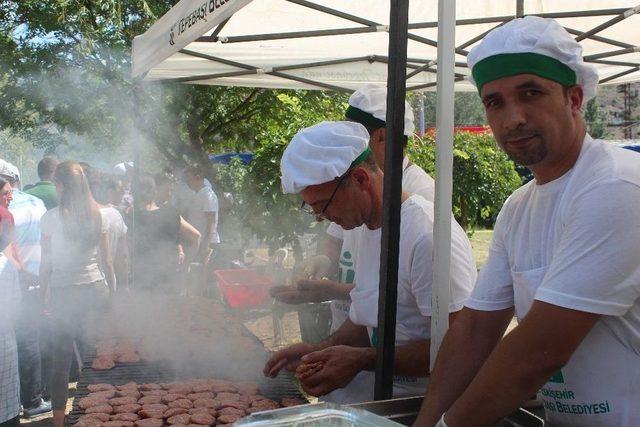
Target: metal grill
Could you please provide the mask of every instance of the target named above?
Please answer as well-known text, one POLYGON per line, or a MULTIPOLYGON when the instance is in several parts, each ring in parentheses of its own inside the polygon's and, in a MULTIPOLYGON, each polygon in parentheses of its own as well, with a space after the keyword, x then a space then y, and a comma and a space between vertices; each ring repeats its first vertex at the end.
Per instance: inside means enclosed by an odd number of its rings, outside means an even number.
MULTIPOLYGON (((133 381, 140 384, 186 380, 199 377, 204 379, 213 375, 204 373, 200 376, 180 374, 173 368, 165 363, 160 362, 156 363, 141 362, 133 363, 121 363, 111 370, 94 370, 90 367, 96 354, 90 354, 84 358, 84 363, 78 383, 72 410, 67 419, 67 425, 74 425, 80 416, 84 415, 84 410, 78 407, 79 399, 89 394, 88 384, 106 383, 114 385, 120 385, 133 381)), ((279 402, 285 396, 299 398, 306 401, 293 374, 282 370, 278 377, 272 379, 262 378, 257 382, 261 394, 268 398, 279 402)), ((213 377, 221 379, 235 380, 214 374, 213 377)))

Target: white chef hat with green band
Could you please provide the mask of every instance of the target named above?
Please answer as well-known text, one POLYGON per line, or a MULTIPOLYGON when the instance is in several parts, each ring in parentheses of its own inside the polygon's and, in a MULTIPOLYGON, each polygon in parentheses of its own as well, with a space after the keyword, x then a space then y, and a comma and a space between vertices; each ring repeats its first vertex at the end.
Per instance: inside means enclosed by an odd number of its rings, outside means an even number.
POLYGON ((584 62, 582 56, 582 46, 555 20, 532 16, 513 20, 487 34, 479 45, 475 46, 469 53, 467 61, 472 73, 470 81, 475 84, 479 92, 486 83, 502 78, 522 74, 532 74, 555 81, 564 86, 580 85, 583 89, 584 95, 583 103, 595 96, 598 79, 598 74, 594 67, 584 62))
MULTIPOLYGON (((348 107, 344 114, 346 118, 362 124, 371 128, 381 128, 386 126, 387 98, 387 87, 374 84, 366 84, 351 95, 348 101, 348 107)), ((409 103, 405 100, 405 111, 403 132, 405 136, 409 137, 413 135, 415 129, 413 109, 409 103)))
POLYGON ((295 135, 285 150, 280 163, 282 188, 285 193, 297 193, 312 185, 317 185, 332 181, 346 173, 350 169, 366 160, 372 154, 369 145, 369 134, 366 128, 360 123, 344 121, 336 122, 323 122, 301 130, 295 135))

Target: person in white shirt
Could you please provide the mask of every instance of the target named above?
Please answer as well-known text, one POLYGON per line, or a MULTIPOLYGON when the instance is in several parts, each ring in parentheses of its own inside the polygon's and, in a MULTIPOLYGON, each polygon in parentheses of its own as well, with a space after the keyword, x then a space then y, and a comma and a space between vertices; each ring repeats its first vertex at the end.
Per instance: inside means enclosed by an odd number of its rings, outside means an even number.
MULTIPOLYGON (((330 331, 334 333, 349 316, 350 302, 349 294, 356 284, 355 268, 357 264, 355 256, 357 251, 355 246, 359 230, 345 230, 336 223, 330 223, 319 245, 318 254, 304 261, 297 269, 302 273, 296 283, 297 292, 276 288, 272 294, 283 302, 318 302, 331 300, 331 309, 332 321, 330 331), (337 277, 336 281, 325 279, 332 276, 337 277)), ((368 84, 354 92, 349 99, 348 107, 345 111, 345 119, 362 124, 367 130, 370 136, 369 145, 374 159, 379 169, 384 170, 386 137, 386 105, 387 91, 385 86, 368 84)), ((403 169, 402 186, 407 193, 420 195, 430 202, 434 201, 434 180, 421 168, 412 162, 405 156, 403 160, 403 169)), ((406 146, 415 129, 414 122, 414 114, 410 104, 405 101, 404 133, 403 146, 406 146)), ((347 403, 343 399, 336 396, 338 403, 347 403)))
POLYGON ((218 200, 216 195, 210 185, 206 185, 203 173, 197 169, 187 169, 184 174, 186 184, 196 193, 187 209, 186 220, 199 231, 202 239, 198 253, 194 259, 207 263, 210 255, 212 246, 221 242, 217 232, 218 214, 218 200))
POLYGON ((583 61, 580 45, 554 20, 531 16, 513 20, 489 33, 468 55, 468 63, 498 144, 515 162, 527 166, 536 178, 509 196, 498 217, 488 256, 471 297, 443 340, 431 377, 429 389, 416 426, 491 426, 515 409, 539 390, 547 423, 554 426, 609 427, 640 426, 640 215, 640 156, 589 137, 581 110, 587 100, 594 95, 598 77, 594 68, 583 61), (520 324, 502 337, 514 313, 520 324))
MULTIPOLYGON (((378 283, 381 238, 383 174, 371 154, 368 131, 362 124, 351 122, 324 122, 298 132, 285 151, 281 161, 282 183, 286 193, 300 193, 304 201, 302 209, 313 215, 331 220, 347 230, 359 229, 356 256, 358 260, 355 274, 358 280, 350 295, 352 302, 348 319, 326 340, 317 344, 305 343, 295 344, 275 353, 265 365, 264 374, 273 377, 284 367, 299 370, 302 388, 311 395, 322 396, 334 390, 345 387, 360 373, 373 370, 376 356, 378 283)), ((403 192, 402 197, 398 284, 398 295, 394 392, 397 396, 414 395, 424 390, 428 373, 431 305, 433 205, 422 197, 403 192)), ((452 301, 449 307, 452 320, 470 293, 476 274, 470 243, 461 227, 452 221, 452 301)), ((373 398, 373 384, 363 379, 363 384, 348 398, 352 401, 363 401, 373 398)))

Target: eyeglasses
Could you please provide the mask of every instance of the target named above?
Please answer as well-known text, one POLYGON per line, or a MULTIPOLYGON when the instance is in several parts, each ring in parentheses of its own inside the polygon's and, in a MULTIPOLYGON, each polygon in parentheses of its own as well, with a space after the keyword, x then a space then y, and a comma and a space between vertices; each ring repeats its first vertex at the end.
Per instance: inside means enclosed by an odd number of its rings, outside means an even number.
POLYGON ((327 202, 325 204, 322 210, 318 213, 315 212, 311 205, 307 204, 304 199, 300 207, 301 210, 306 213, 315 216, 317 222, 319 222, 327 218, 325 213, 332 201, 339 188, 344 180, 350 172, 349 170, 339 178, 336 186, 327 202))

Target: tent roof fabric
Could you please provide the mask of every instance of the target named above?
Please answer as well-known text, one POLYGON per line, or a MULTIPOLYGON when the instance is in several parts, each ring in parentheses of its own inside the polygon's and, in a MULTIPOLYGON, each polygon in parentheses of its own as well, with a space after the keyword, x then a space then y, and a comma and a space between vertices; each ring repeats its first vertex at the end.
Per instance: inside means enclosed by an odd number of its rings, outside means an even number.
MULTIPOLYGON (((367 83, 386 84, 387 74, 389 0, 352 1, 332 0, 227 0, 225 6, 235 7, 235 14, 226 13, 221 23, 212 21, 199 28, 194 24, 190 42, 169 46, 168 39, 180 21, 166 18, 171 13, 178 18, 209 4, 224 4, 224 0, 183 0, 145 33, 134 40, 134 75, 146 74, 145 79, 153 82, 159 80, 212 85, 304 89, 322 89, 352 91, 367 83), (148 54, 161 43, 168 48, 154 56, 148 54)), ((583 46, 586 59, 597 66, 601 83, 618 84, 640 80, 640 4, 627 0, 537 0, 523 2, 523 13, 555 17, 583 46)), ((437 64, 437 1, 414 1, 410 3, 408 45, 407 90, 435 90, 437 64)), ((457 2, 456 53, 456 90, 476 90, 467 80, 466 53, 489 30, 513 18, 516 13, 516 0, 499 2, 481 0, 472 2, 457 2)))

